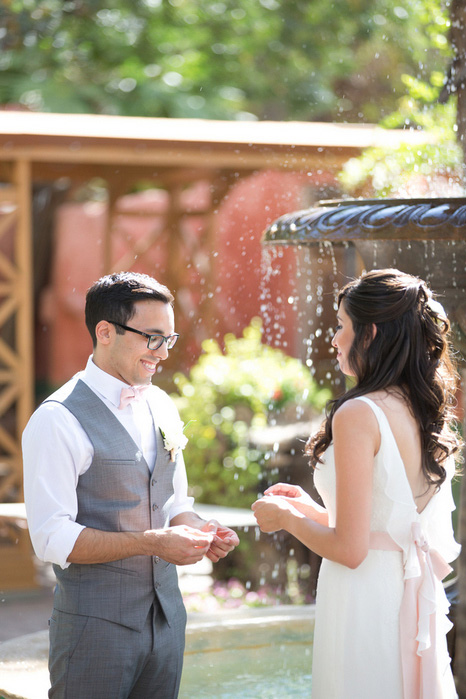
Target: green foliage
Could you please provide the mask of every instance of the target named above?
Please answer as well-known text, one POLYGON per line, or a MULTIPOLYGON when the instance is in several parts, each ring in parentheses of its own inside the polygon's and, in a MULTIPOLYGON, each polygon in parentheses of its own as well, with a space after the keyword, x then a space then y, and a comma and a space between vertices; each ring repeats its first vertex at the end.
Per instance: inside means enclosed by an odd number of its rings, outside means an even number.
POLYGON ((226 335, 224 353, 215 339, 203 342, 203 353, 198 362, 190 371, 189 376, 177 373, 175 380, 179 394, 174 396, 184 423, 190 422, 185 433, 189 440, 184 452, 190 485, 193 494, 200 502, 241 507, 249 507, 257 492, 263 469, 264 452, 249 442, 250 427, 266 426, 269 416, 291 405, 296 407, 298 416, 310 408, 321 411, 330 396, 328 391, 318 388, 307 368, 298 360, 287 356, 281 351, 261 344, 262 328, 260 320, 255 319, 243 332, 243 338, 226 335))
POLYGON ((392 110, 396 99, 402 92, 400 65, 422 77, 444 67, 445 16, 440 10, 440 0, 412 0, 409 4, 391 0, 263 0, 64 0, 3 0, 0 34, 0 103, 17 103, 42 111, 102 113, 145 116, 232 119, 256 118, 273 119, 377 121, 392 110))
MULTIPOLYGON (((414 178, 421 178, 426 192, 430 192, 430 187, 439 189, 439 178, 444 178, 446 184, 450 187, 462 180, 463 159, 462 150, 455 138, 455 104, 452 99, 447 105, 433 103, 428 106, 420 104, 418 100, 409 96, 401 100, 399 110, 381 124, 385 128, 397 128, 402 121, 422 127, 426 135, 426 142, 414 145, 403 143, 396 148, 380 147, 367 148, 360 157, 348 160, 338 178, 347 192, 355 192, 369 183, 377 197, 399 196, 410 191, 410 184, 414 178)), ((415 89, 419 92, 419 83, 415 82, 415 89)))
MULTIPOLYGON (((426 133, 425 142, 414 145, 402 144, 396 148, 380 147, 369 148, 362 155, 347 162, 340 176, 340 182, 347 191, 354 194, 369 184, 377 197, 410 194, 410 183, 417 181, 422 184, 425 194, 429 194, 432 189, 441 196, 442 181, 450 193, 462 194, 460 183, 463 179, 463 153, 456 139, 456 100, 452 98, 445 104, 439 103, 439 96, 445 81, 445 74, 437 68, 430 71, 424 79, 405 73, 400 76, 406 93, 398 99, 397 108, 380 122, 380 127, 388 129, 413 129, 426 133), (456 191, 451 189, 456 185, 456 191)), ((431 48, 447 61, 451 56, 451 48, 446 37, 450 24, 446 9, 438 0, 430 0, 417 4, 423 8, 419 18, 431 48)))

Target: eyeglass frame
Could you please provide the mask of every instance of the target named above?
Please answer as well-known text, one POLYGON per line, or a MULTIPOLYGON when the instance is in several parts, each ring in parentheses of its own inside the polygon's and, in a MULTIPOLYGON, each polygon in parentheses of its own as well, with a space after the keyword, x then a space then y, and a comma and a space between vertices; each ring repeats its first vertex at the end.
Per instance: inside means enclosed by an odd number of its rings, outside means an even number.
POLYGON ((123 329, 140 335, 148 339, 147 346, 148 350, 156 350, 163 346, 164 341, 167 345, 167 350, 171 350, 175 345, 179 337, 179 333, 174 333, 168 336, 158 333, 150 334, 120 323, 119 322, 107 320, 107 322, 119 327, 123 329), (155 347, 150 347, 151 340, 156 337, 160 339, 160 343, 155 347), (172 338, 174 338, 173 344, 170 347, 169 343, 172 338))

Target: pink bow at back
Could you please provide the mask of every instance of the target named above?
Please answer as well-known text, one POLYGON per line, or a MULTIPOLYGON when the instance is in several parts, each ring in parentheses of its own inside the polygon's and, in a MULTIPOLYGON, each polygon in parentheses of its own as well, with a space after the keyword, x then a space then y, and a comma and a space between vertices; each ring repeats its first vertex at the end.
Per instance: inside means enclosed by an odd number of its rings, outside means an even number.
POLYGON ((400 614, 401 648, 405 697, 422 697, 422 699, 438 699, 443 696, 441 685, 441 678, 438 674, 439 666, 436 657, 436 627, 437 607, 436 580, 441 581, 452 569, 436 550, 430 549, 419 522, 412 522, 412 535, 420 565, 420 577, 406 579, 400 614))

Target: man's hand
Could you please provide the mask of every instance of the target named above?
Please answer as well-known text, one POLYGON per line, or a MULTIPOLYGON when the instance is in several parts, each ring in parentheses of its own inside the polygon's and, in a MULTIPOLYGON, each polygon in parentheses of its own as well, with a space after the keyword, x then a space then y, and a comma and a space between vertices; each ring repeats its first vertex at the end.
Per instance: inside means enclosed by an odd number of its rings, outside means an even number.
POLYGON ((184 525, 195 528, 201 532, 211 536, 211 544, 205 554, 212 562, 216 562, 221 558, 223 558, 239 544, 239 539, 235 531, 227 527, 220 525, 218 521, 212 519, 208 521, 201 518, 194 512, 190 511, 178 515, 171 520, 171 525, 184 525))
POLYGON ((213 539, 209 549, 206 555, 212 562, 216 562, 221 558, 226 557, 239 543, 239 539, 235 531, 227 527, 222 526, 215 520, 209 520, 201 529, 201 531, 210 533, 213 535, 213 539))
POLYGON ((201 560, 209 551, 214 539, 214 534, 210 531, 203 532, 198 529, 185 525, 179 525, 160 530, 149 530, 143 533, 145 540, 149 547, 148 553, 152 555, 156 555, 168 562, 178 565, 186 565, 193 564, 201 560))

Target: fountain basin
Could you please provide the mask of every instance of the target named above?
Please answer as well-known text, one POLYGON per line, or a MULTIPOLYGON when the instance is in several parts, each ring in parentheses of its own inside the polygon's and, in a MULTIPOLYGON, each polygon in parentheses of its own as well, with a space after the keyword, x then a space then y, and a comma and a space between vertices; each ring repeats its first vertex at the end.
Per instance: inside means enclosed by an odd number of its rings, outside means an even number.
POLYGON ((217 613, 210 618, 206 614, 190 615, 187 632, 184 670, 180 691, 179 699, 240 699, 272 698, 279 696, 309 699, 311 692, 311 677, 312 647, 315 605, 301 606, 283 606, 255 609, 245 608, 217 613))
MULTIPOLYGON (((311 668, 315 605, 285 606, 223 610, 214 614, 192 613, 188 615, 185 660, 179 699, 237 699, 271 698, 278 696, 309 697, 311 692, 311 668)), ((41 631, 0 644, 0 698, 5 699, 46 699, 49 686, 47 663, 48 653, 48 631, 41 631)))

